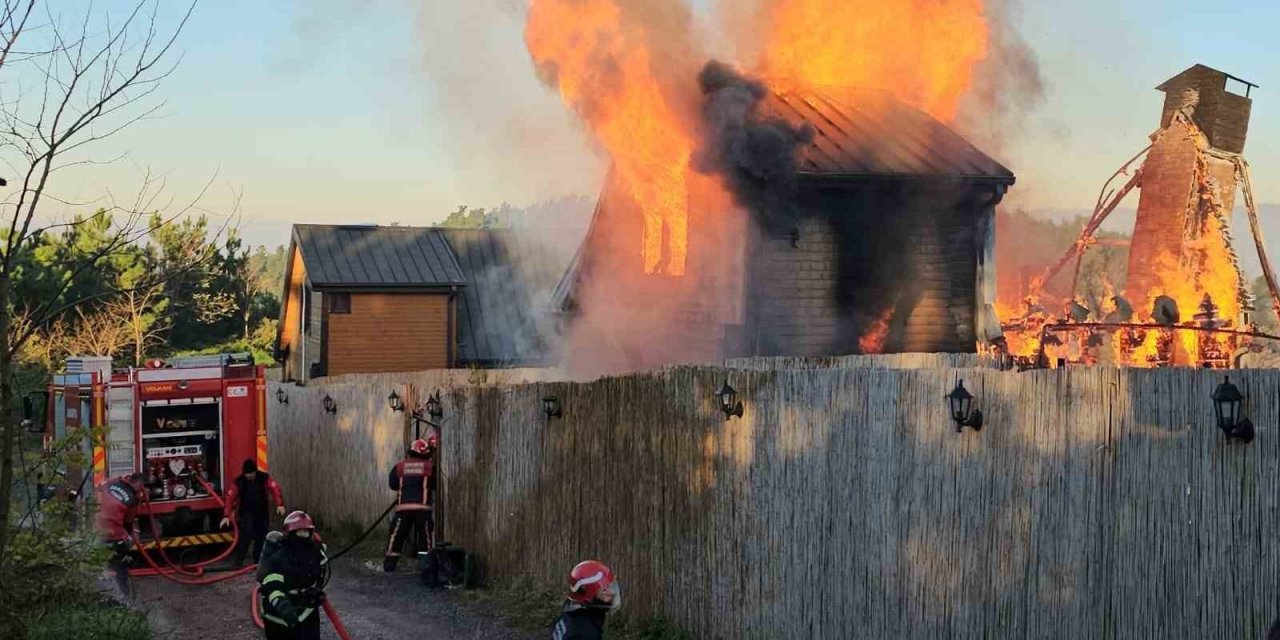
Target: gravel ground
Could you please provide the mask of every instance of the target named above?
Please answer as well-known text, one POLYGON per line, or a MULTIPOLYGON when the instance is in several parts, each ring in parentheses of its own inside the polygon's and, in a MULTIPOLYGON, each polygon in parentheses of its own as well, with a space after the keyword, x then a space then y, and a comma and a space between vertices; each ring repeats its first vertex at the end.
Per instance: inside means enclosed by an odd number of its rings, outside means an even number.
MULTIPOLYGON (((529 640, 545 638, 546 634, 532 635, 506 627, 491 614, 461 601, 447 590, 428 590, 417 583, 417 575, 402 565, 400 573, 385 575, 379 566, 343 557, 336 562, 327 594, 354 640, 396 639, 529 640)), ((242 576, 212 585, 197 587, 174 584, 161 578, 135 579, 137 595, 134 605, 147 613, 157 638, 244 640, 264 637, 253 624, 249 612, 250 594, 254 583, 251 576, 242 576)), ((322 638, 335 640, 337 636, 327 619, 322 624, 322 638)))

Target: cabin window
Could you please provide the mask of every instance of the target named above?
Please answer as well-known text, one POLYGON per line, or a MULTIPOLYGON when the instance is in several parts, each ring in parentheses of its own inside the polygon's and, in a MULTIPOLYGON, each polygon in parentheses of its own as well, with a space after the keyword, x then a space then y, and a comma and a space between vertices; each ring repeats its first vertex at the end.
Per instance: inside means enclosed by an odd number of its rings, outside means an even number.
POLYGON ((324 297, 328 312, 332 314, 349 314, 351 311, 351 302, 349 293, 327 293, 324 297))

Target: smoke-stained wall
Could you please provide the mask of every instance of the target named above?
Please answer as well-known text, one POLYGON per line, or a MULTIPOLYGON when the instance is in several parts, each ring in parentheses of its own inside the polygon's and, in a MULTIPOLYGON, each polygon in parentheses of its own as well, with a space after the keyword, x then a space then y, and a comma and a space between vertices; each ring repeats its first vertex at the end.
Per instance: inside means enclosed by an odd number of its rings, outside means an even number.
POLYGON ((898 352, 972 352, 976 350, 976 321, 982 309, 977 285, 979 257, 985 248, 979 237, 984 217, 981 198, 954 187, 934 188, 927 185, 897 185, 873 181, 854 188, 805 188, 799 199, 798 216, 788 233, 755 232, 750 253, 746 339, 737 349, 741 355, 818 356, 855 353, 898 352))

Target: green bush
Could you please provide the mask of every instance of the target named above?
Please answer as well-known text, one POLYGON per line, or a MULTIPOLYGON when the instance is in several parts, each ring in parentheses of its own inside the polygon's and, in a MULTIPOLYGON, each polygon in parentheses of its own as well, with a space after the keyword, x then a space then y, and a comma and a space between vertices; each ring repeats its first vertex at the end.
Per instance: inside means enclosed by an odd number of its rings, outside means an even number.
POLYGON ((152 637, 147 620, 143 614, 118 605, 109 601, 85 599, 69 603, 61 603, 46 607, 33 614, 23 615, 24 636, 17 636, 28 640, 145 640, 152 637))
POLYGON ((94 587, 110 552, 96 540, 84 515, 76 513, 78 506, 66 500, 52 499, 42 505, 34 519, 28 518, 21 528, 16 526, 26 509, 20 509, 10 531, 10 538, 0 571, 0 638, 66 640, 73 639, 104 640, 146 638, 150 637, 145 616, 104 600, 94 587))

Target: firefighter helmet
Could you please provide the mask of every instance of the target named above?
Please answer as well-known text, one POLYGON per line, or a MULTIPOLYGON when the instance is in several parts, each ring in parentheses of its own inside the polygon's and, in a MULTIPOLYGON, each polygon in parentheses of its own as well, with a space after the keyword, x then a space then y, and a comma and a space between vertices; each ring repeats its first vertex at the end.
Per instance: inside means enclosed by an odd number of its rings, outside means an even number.
POLYGON ((427 441, 422 439, 416 439, 410 446, 410 452, 421 455, 428 453, 429 445, 427 441))
POLYGON ((576 565, 569 574, 569 580, 570 590, 567 599, 580 604, 604 603, 615 609, 620 604, 621 598, 620 589, 610 568, 601 562, 593 560, 587 560, 576 565))
POLYGON ((295 510, 287 515, 284 520, 283 526, 285 533, 291 533, 295 531, 306 529, 310 529, 314 530, 315 526, 310 516, 301 510, 295 510))

